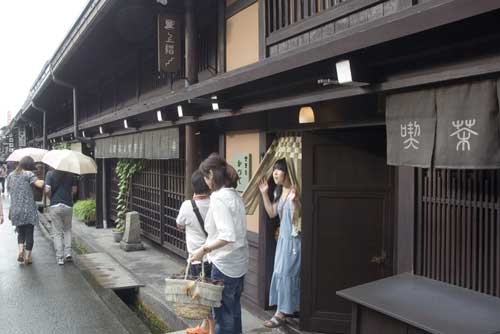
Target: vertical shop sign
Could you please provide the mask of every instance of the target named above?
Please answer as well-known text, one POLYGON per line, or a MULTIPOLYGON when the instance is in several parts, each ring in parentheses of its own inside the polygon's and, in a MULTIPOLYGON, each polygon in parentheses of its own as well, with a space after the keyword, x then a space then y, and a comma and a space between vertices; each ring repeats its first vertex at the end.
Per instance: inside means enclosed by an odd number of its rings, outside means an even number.
POLYGON ((25 147, 26 147, 26 128, 23 126, 22 126, 18 128, 18 145, 20 148, 25 147))
POLYGON ((176 72, 180 70, 181 63, 180 32, 180 27, 181 21, 179 17, 171 15, 159 14, 158 17, 158 72, 176 72))
POLYGON ((10 135, 9 133, 8 138, 9 148, 9 152, 13 152, 14 150, 14 139, 11 133, 10 135))
POLYGON ((231 162, 233 166, 237 172, 239 177, 238 184, 236 188, 239 191, 244 191, 248 184, 251 178, 251 153, 244 154, 234 155, 231 162))

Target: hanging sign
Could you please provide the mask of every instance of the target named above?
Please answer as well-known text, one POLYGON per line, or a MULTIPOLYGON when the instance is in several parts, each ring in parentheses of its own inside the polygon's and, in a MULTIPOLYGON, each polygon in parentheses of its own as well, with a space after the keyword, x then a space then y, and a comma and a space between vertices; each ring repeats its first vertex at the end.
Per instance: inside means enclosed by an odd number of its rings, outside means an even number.
POLYGON ((237 171, 239 177, 238 184, 236 188, 239 191, 244 191, 249 182, 251 178, 251 153, 244 154, 234 155, 231 161, 232 165, 237 171))
POLYGON ((427 89, 419 91, 394 94, 387 97, 386 123, 387 131, 387 159, 389 165, 418 167, 427 168, 431 166, 436 128, 435 94, 434 90, 427 89))
POLYGON ((180 70, 181 64, 181 46, 180 42, 181 38, 180 28, 181 21, 179 17, 177 16, 163 14, 159 14, 157 23, 158 27, 158 72, 176 72, 180 70))
POLYGON ((18 145, 20 148, 25 147, 26 147, 26 128, 23 126, 22 126, 18 128, 18 145))
POLYGON ((437 132, 434 164, 436 168, 477 169, 496 169, 500 167, 500 135, 499 131, 500 117, 497 93, 497 83, 493 80, 483 80, 437 88, 436 93, 437 119, 437 132))

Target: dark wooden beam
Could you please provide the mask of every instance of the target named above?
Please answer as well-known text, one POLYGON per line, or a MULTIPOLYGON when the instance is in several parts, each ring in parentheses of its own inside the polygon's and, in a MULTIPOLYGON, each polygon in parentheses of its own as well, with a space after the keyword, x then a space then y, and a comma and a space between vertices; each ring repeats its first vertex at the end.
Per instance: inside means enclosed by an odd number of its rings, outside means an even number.
POLYGON ((226 0, 217 0, 217 73, 220 74, 226 72, 226 20, 225 16, 226 4, 226 0))
POLYGON ((238 0, 233 4, 226 8, 226 12, 225 15, 226 19, 227 19, 233 16, 239 12, 250 6, 256 2, 258 0, 238 0))
POLYGON ((415 214, 415 191, 416 185, 415 168, 411 167, 397 167, 397 190, 396 195, 397 207, 396 240, 397 244, 396 251, 396 273, 413 272, 414 266, 414 252, 415 214))
POLYGON ((265 59, 259 62, 224 74, 190 87, 190 91, 198 95, 207 95, 251 81, 260 79, 320 61, 336 57, 358 50, 393 40, 478 15, 492 11, 500 8, 500 1, 482 0, 433 0, 355 28, 349 29, 337 34, 326 40, 277 56, 265 59))
POLYGON ((198 63, 197 40, 197 33, 196 14, 194 0, 186 0, 185 3, 186 8, 185 19, 185 48, 186 60, 185 64, 186 68, 186 76, 189 86, 198 82, 198 63))
MULTIPOLYGON (((366 87, 338 87, 328 88, 314 92, 306 92, 302 95, 290 96, 256 103, 243 106, 237 113, 225 112, 212 112, 202 115, 196 119, 189 117, 182 118, 175 123, 176 125, 211 119, 227 117, 306 104, 348 97, 385 92, 385 93, 411 87, 439 83, 491 74, 500 72, 500 55, 496 55, 454 64, 426 69, 405 77, 389 77, 387 82, 366 87)), ((187 100, 189 95, 188 91, 184 90, 173 96, 160 95, 136 105, 130 106, 85 122, 81 122, 80 129, 82 130, 113 122, 145 112, 153 110, 169 105, 173 105, 187 100)), ((70 134, 72 129, 69 127, 62 130, 52 133, 49 138, 70 134)), ((174 124, 157 124, 156 127, 174 126, 174 124)))
POLYGON ((276 44, 284 40, 327 23, 331 22, 355 12, 357 12, 369 7, 374 6, 385 1, 385 0, 352 0, 333 7, 317 15, 306 20, 302 20, 288 26, 270 34, 266 41, 266 45, 276 44))
POLYGON ((267 54, 266 37, 266 0, 258 0, 259 12, 259 59, 261 60, 265 58, 266 58, 267 54))
POLYGON ((193 125, 187 124, 185 127, 185 189, 185 199, 192 199, 193 191, 191 181, 191 176, 196 169, 196 154, 197 152, 195 130, 193 125))

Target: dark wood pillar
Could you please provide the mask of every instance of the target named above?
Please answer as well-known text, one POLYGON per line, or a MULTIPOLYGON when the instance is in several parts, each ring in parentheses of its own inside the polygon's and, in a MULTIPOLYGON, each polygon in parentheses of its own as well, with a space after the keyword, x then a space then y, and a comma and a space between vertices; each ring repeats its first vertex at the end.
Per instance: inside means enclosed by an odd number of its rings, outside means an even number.
POLYGON ((397 229, 397 250, 396 273, 413 272, 414 270, 414 250, 415 210, 415 182, 416 176, 415 174, 416 168, 410 167, 397 167, 397 229))
POLYGON ((217 0, 217 18, 218 22, 217 29, 217 72, 218 74, 226 72, 226 21, 225 14, 226 4, 226 0, 217 0))
POLYGON ((185 0, 185 32, 186 66, 186 76, 189 86, 198 82, 198 61, 197 38, 196 13, 195 10, 195 0, 185 0))
POLYGON ((265 0, 258 0, 259 12, 259 59, 265 59, 267 55, 266 36, 266 28, 267 30, 266 23, 266 7, 265 0))
MULTIPOLYGON (((197 38, 196 16, 195 5, 196 0, 185 0, 185 32, 186 66, 186 78, 189 86, 198 82, 198 61, 197 38)), ((186 199, 192 198, 193 193, 191 183, 191 176, 197 167, 196 165, 196 148, 195 131, 192 125, 185 125, 185 195, 186 199)))
POLYGON ((107 173, 108 169, 106 163, 106 159, 102 159, 102 176, 101 180, 96 180, 96 182, 101 182, 102 184, 102 211, 103 223, 102 227, 107 229, 108 225, 108 221, 109 217, 108 212, 108 206, 107 208, 108 202, 108 197, 107 186, 108 188, 107 173))
POLYGON ((42 128, 43 134, 43 138, 42 147, 43 149, 47 149, 47 137, 46 120, 46 113, 44 110, 43 115, 43 119, 42 123, 43 129, 42 128))
POLYGON ((185 153, 186 157, 185 170, 185 195, 186 199, 190 199, 192 197, 193 193, 191 182, 191 176, 198 166, 196 164, 196 155, 197 149, 196 145, 195 130, 193 125, 185 125, 185 153))

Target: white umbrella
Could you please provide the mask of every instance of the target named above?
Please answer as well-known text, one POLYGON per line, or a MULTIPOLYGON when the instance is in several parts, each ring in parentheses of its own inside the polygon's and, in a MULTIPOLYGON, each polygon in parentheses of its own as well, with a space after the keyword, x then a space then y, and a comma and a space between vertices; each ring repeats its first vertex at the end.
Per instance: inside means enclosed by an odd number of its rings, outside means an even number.
POLYGON ((64 171, 80 175, 87 174, 97 174, 97 166, 95 162, 92 158, 85 155, 81 153, 70 150, 65 149, 61 150, 52 150, 46 153, 41 161, 57 170, 64 171))
POLYGON ((11 161, 18 162, 23 158, 26 156, 30 156, 35 162, 39 162, 41 161, 43 157, 48 151, 43 149, 28 147, 24 148, 23 148, 15 150, 10 154, 6 160, 7 161, 11 161))

